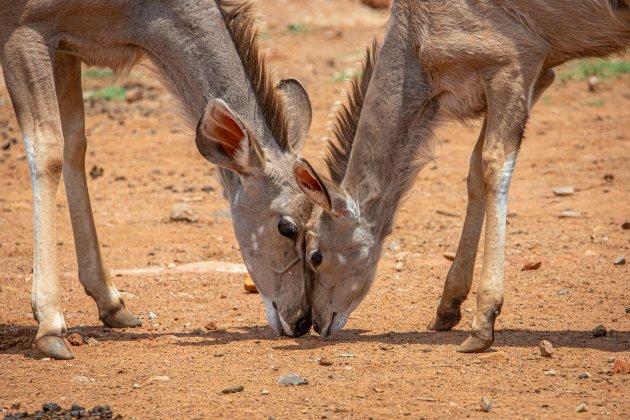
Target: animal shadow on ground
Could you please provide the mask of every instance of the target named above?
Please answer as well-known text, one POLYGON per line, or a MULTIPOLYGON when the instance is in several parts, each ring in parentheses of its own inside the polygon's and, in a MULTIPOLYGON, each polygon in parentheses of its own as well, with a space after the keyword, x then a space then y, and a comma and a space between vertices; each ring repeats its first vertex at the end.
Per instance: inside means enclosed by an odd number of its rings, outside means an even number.
MULTIPOLYGON (((263 340, 271 343, 274 350, 291 351, 299 351, 317 349, 340 343, 376 343, 393 346, 402 344, 423 346, 442 345, 458 346, 470 333, 466 330, 455 330, 448 332, 438 332, 422 331, 392 332, 373 334, 369 330, 345 329, 332 338, 321 339, 317 336, 309 335, 296 339, 284 337, 276 337, 267 326, 247 326, 205 331, 197 329, 190 332, 138 332, 134 330, 114 330, 98 326, 85 326, 69 329, 69 333, 76 332, 84 337, 93 337, 100 341, 149 341, 172 335, 178 339, 175 344, 181 346, 211 346, 224 345, 234 342, 263 340), (194 340, 185 340, 188 338, 197 338, 194 340)), ((591 331, 570 330, 558 331, 547 331, 516 329, 501 329, 496 332, 494 348, 509 347, 527 348, 536 346, 541 340, 551 341, 556 348, 571 348, 594 349, 609 352, 618 352, 627 351, 630 346, 630 331, 610 331, 607 336, 594 338, 591 331)), ((23 354, 28 358, 39 358, 38 354, 32 350, 32 342, 36 332, 36 326, 16 326, 0 324, 0 354, 23 354)))

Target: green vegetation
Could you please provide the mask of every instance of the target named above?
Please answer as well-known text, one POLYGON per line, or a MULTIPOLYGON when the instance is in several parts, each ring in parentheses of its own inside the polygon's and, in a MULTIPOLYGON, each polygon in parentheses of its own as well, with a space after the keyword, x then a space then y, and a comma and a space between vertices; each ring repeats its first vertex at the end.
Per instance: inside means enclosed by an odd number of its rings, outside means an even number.
POLYGON ((545 105, 551 105, 552 101, 552 100, 549 96, 543 95, 541 98, 541 102, 545 105))
POLYGON ((339 83, 340 82, 344 82, 350 80, 354 78, 360 78, 362 75, 362 71, 356 71, 352 72, 348 71, 340 72, 334 75, 333 80, 333 82, 339 83))
POLYGON ((581 59, 570 62, 559 71, 558 76, 558 80, 583 80, 592 75, 594 75, 601 79, 609 79, 618 77, 625 74, 630 74, 630 61, 626 60, 581 59))
POLYGON ((87 77, 101 79, 106 78, 110 78, 114 76, 113 71, 110 69, 96 68, 88 68, 84 73, 87 77))
POLYGON ((94 91, 93 91, 88 94, 88 98, 93 99, 101 99, 109 101, 124 101, 126 96, 126 88, 119 86, 108 86, 94 91))
POLYGON ((593 101, 588 101, 584 103, 588 106, 595 107, 601 107, 605 105, 605 102, 602 100, 591 100, 593 101))
POLYGON ((301 22, 295 22, 297 23, 292 23, 287 26, 287 32, 292 33, 305 33, 310 31, 310 30, 307 25, 301 22))

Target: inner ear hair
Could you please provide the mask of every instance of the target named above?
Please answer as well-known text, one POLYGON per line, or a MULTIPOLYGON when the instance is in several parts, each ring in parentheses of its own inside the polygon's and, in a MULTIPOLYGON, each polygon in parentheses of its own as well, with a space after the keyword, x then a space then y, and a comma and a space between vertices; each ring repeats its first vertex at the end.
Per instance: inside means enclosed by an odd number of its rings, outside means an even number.
POLYGON ((302 158, 298 158, 294 164, 293 170, 296 181, 301 190, 314 202, 330 213, 332 210, 332 201, 326 185, 327 184, 317 173, 310 164, 309 162, 302 158))

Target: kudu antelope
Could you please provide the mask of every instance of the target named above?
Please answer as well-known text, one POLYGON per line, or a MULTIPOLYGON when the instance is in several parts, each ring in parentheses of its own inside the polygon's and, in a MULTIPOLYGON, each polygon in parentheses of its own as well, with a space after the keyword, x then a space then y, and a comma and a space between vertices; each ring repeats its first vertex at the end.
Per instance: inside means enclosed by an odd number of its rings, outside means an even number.
POLYGON ((461 320, 460 305, 470 292, 474 265, 484 217, 487 222, 483 266, 477 294, 477 306, 470 336, 457 350, 463 352, 480 352, 493 344, 495 320, 503 303, 505 229, 508 190, 517 154, 532 105, 554 79, 553 67, 577 57, 602 56, 621 50, 630 44, 630 11, 625 1, 591 0, 542 0, 520 1, 488 0, 426 1, 394 0, 388 28, 377 61, 369 56, 363 81, 356 82, 348 103, 338 115, 336 131, 338 142, 330 146, 327 161, 332 180, 319 177, 306 161, 297 161, 294 170, 298 184, 317 206, 308 224, 306 254, 316 275, 311 291, 313 327, 323 336, 331 335, 344 326, 350 314, 365 296, 374 278, 384 239, 391 231, 397 209, 420 169, 431 157, 430 147, 433 128, 441 121, 484 117, 483 128, 472 154, 468 179, 468 209, 457 254, 448 274, 436 317, 429 325, 430 330, 450 330, 461 320))
POLYGON ((0 57, 7 85, 24 139, 33 187, 35 236, 32 299, 33 316, 39 322, 34 346, 43 354, 64 360, 74 355, 63 338, 66 330, 58 280, 54 213, 55 194, 62 171, 67 193, 79 269, 79 278, 85 290, 96 302, 100 319, 109 327, 135 327, 141 322, 126 308, 102 261, 85 178, 84 159, 86 144, 81 79, 81 62, 126 71, 143 56, 149 59, 166 85, 181 104, 190 122, 197 125, 196 140, 199 151, 209 161, 218 164, 226 198, 230 203, 234 228, 246 265, 264 300, 270 325, 277 333, 298 336, 307 332, 311 326, 306 288, 308 272, 303 261, 303 227, 309 216, 311 205, 300 192, 292 176, 292 165, 305 140, 312 116, 308 95, 296 80, 285 80, 275 86, 257 45, 258 32, 254 23, 254 11, 249 3, 239 5, 227 0, 150 1, 146 0, 15 0, 3 2, 0 12, 0 57))

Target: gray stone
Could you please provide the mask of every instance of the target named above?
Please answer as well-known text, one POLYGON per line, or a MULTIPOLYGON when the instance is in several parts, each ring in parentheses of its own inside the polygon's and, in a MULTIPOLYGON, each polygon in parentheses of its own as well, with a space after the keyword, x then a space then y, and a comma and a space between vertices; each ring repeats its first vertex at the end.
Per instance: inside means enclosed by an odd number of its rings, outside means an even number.
POLYGON ((589 408, 587 404, 585 403, 581 403, 583 404, 578 405, 575 410, 578 414, 579 413, 587 412, 589 408))
POLYGON ((614 265, 619 266, 624 265, 626 264, 626 260, 624 256, 620 256, 616 258, 614 262, 614 265))
POLYGON ((308 380, 304 378, 302 378, 299 374, 295 373, 291 373, 284 375, 280 376, 279 383, 280 385, 291 386, 295 386, 304 385, 308 384, 308 380))
POLYGON ((480 401, 480 405, 481 411, 486 412, 491 412, 492 410, 492 405, 491 401, 487 398, 488 397, 482 396, 480 401))

